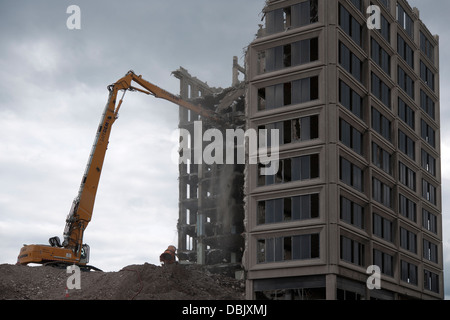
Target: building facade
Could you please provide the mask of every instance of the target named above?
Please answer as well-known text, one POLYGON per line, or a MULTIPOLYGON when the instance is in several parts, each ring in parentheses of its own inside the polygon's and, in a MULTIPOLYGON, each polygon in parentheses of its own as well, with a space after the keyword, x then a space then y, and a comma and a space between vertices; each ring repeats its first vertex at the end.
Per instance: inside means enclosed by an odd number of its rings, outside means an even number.
POLYGON ((261 165, 247 165, 245 183, 245 205, 246 249, 243 259, 246 275, 247 299, 442 299, 444 295, 443 279, 439 83, 439 62, 438 37, 432 35, 419 18, 419 11, 403 0, 268 0, 264 9, 264 24, 247 50, 246 73, 247 80, 246 105, 247 127, 255 129, 279 129, 279 171, 273 176, 260 175, 261 165), (380 12, 377 29, 368 29, 366 9, 371 5, 379 6, 380 12), (379 288, 369 289, 367 282, 372 266, 381 272, 379 288))

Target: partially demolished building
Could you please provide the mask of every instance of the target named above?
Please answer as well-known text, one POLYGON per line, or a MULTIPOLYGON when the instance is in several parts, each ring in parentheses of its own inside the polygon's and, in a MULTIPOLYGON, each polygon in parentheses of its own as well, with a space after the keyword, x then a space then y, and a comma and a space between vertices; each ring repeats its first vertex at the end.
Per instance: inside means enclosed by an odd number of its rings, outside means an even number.
MULTIPOLYGON (((201 159, 197 162, 191 159, 179 164, 179 186, 178 257, 181 262, 205 265, 213 271, 240 277, 242 276, 242 266, 241 261, 244 248, 243 227, 244 215, 243 196, 245 164, 233 163, 215 163, 209 164, 201 159)), ((206 83, 190 75, 188 71, 181 67, 172 74, 180 80, 180 94, 182 98, 212 109, 224 117, 227 123, 224 127, 219 128, 223 133, 225 129, 245 128, 245 86, 238 79, 239 72, 243 71, 235 58, 233 62, 233 82, 231 87, 225 89, 211 87, 206 83)), ((191 111, 180 107, 179 112, 179 128, 189 132, 189 141, 185 142, 190 150, 194 150, 194 138, 196 127, 200 128, 202 138, 205 131, 215 126, 191 111)), ((207 143, 200 139, 203 150, 207 143)))
MULTIPOLYGON (((431 34, 419 17, 419 9, 410 7, 407 0, 266 0, 264 23, 246 53, 245 87, 236 80, 228 90, 212 88, 180 69, 173 74, 180 79, 182 97, 192 99, 201 96, 199 101, 236 119, 230 122, 249 129, 279 129, 279 169, 276 174, 263 176, 257 164, 237 165, 180 165, 179 255, 181 259, 231 270, 245 269, 247 299, 382 299, 443 299, 443 267, 439 79, 439 38, 431 34), (366 10, 372 4, 379 8, 380 28, 368 29, 366 10), (375 271, 376 282, 367 281, 375 271)), ((196 116, 180 108, 180 127, 193 133, 196 116)), ((234 75, 240 70, 234 65, 234 75)))

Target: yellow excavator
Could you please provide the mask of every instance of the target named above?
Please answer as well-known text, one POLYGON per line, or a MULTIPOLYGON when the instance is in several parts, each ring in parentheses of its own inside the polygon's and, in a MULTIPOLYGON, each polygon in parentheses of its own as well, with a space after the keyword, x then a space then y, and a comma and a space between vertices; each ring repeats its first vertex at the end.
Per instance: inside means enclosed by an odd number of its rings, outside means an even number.
POLYGON ((89 246, 83 243, 83 234, 92 217, 95 199, 112 126, 117 118, 126 91, 137 91, 173 102, 196 113, 201 116, 219 124, 223 123, 222 118, 212 110, 204 108, 200 105, 195 105, 178 97, 143 79, 141 75, 136 75, 133 71, 129 71, 125 76, 107 87, 109 91, 109 98, 96 133, 95 139, 81 183, 78 194, 74 200, 66 220, 63 243, 58 236, 49 239, 49 245, 39 244, 24 245, 21 249, 16 264, 25 265, 31 263, 56 265, 61 266, 75 264, 86 270, 99 270, 98 268, 88 265, 89 259, 89 246), (124 91, 120 100, 116 105, 116 101, 119 91, 124 91), (133 86, 134 82, 143 88, 133 86))

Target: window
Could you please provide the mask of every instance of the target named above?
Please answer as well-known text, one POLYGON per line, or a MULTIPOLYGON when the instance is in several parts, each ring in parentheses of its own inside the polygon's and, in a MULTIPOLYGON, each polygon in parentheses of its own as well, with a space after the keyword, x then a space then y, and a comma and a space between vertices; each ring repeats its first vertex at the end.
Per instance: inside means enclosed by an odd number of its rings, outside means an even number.
POLYGON ((350 148, 357 153, 362 155, 363 137, 362 133, 361 133, 350 125, 349 123, 342 119, 340 119, 340 135, 339 137, 341 142, 345 145, 350 148))
POLYGON ((399 211, 401 215, 409 219, 414 222, 416 222, 416 203, 408 198, 401 194, 399 194, 399 211))
POLYGON ((383 14, 380 15, 381 21, 381 28, 379 29, 377 29, 385 40, 388 42, 390 42, 390 24, 383 14))
POLYGON ((275 10, 269 11, 265 13, 265 19, 266 33, 269 34, 277 33, 283 31, 285 27, 285 10, 283 9, 277 9, 275 10))
POLYGON ((420 32, 420 48, 423 53, 434 63, 434 47, 431 42, 425 35, 423 32, 420 32))
POLYGON ((304 2, 287 7, 274 10, 266 12, 265 18, 266 28, 266 33, 271 34, 281 32, 286 29, 299 27, 313 23, 318 21, 317 0, 304 1, 304 2))
POLYGON ((424 289, 426 289, 436 293, 439 293, 439 275, 425 269, 424 270, 424 289))
POLYGON ((422 209, 422 224, 425 229, 434 233, 437 234, 437 216, 433 214, 427 210, 426 209, 422 209))
POLYGON ((398 53, 413 70, 414 68, 414 51, 400 35, 397 35, 397 51, 398 53))
POLYGON ((303 40, 292 43, 271 48, 261 52, 259 52, 259 56, 263 58, 263 63, 264 67, 260 67, 262 72, 268 72, 312 62, 318 60, 318 37, 315 38, 303 40))
POLYGON ((388 51, 384 50, 374 38, 371 38, 371 57, 377 65, 379 65, 383 70, 386 74, 390 75, 390 55, 386 52, 388 51))
POLYGON ((376 74, 372 72, 371 77, 371 91, 373 95, 381 101, 384 105, 390 109, 391 107, 391 90, 376 74))
POLYGON ((291 19, 293 27, 299 27, 317 22, 318 20, 318 0, 310 0, 297 4, 293 5, 291 8, 291 19))
POLYGON ((374 142, 372 144, 372 161, 376 166, 384 171, 389 174, 392 174, 391 164, 392 162, 391 158, 392 158, 391 154, 379 146, 374 142))
POLYGON ((434 148, 435 146, 435 132, 431 126, 422 119, 421 122, 421 136, 423 140, 424 140, 434 148))
POLYGON ((417 266, 411 263, 401 260, 401 271, 400 269, 401 275, 401 280, 408 283, 415 285, 419 284, 418 283, 417 266))
MULTIPOLYGON (((291 103, 293 104, 302 103, 318 99, 318 76, 314 76, 316 77, 307 78, 296 80, 292 82, 292 98, 291 103)), ((290 93, 290 91, 287 92, 290 93)))
POLYGON ((341 240, 340 245, 340 255, 342 260, 361 266, 365 266, 365 258, 364 249, 365 249, 364 245, 360 243, 355 240, 348 238, 344 236, 341 236, 340 239, 341 240))
POLYGON ((309 194, 305 195, 260 201, 258 203, 258 224, 263 224, 283 222, 287 222, 317 218, 319 215, 319 194, 309 194))
POLYGON ((436 187, 424 179, 422 181, 422 197, 431 203, 435 205, 436 205, 436 187))
POLYGON ((291 44, 283 46, 279 46, 265 50, 264 54, 265 60, 265 71, 268 72, 280 69, 284 67, 289 67, 291 63, 291 58, 290 60, 291 52, 291 44))
POLYGON ((258 110, 266 110, 278 108, 289 105, 311 101, 318 99, 318 77, 305 78, 289 82, 258 89, 258 110))
POLYGON ((390 142, 391 142, 391 122, 376 109, 376 108, 372 107, 372 128, 383 137, 390 142))
POLYGON ((416 234, 408 230, 401 227, 400 230, 400 247, 414 253, 417 253, 417 238, 416 234))
POLYGON ((351 0, 352 4, 360 11, 362 11, 362 0, 351 0))
POLYGON ((346 159, 341 157, 340 160, 340 179, 346 184, 352 187, 361 192, 363 192, 363 170, 357 166, 346 159))
POLYGON ((346 34, 348 34, 353 40, 357 44, 362 47, 362 27, 359 23, 348 11, 345 7, 340 4, 339 7, 339 24, 346 34))
POLYGON ((434 73, 429 69, 423 61, 420 61, 420 76, 423 81, 427 84, 427 86, 433 90, 435 89, 434 77, 434 73))
POLYGON ((390 0, 380 0, 381 4, 382 3, 388 10, 390 5, 390 0))
POLYGON ((409 188, 414 191, 416 190, 416 175, 415 171, 411 169, 401 162, 399 162, 399 181, 403 184, 409 188))
POLYGON ((258 180, 258 185, 269 185, 289 182, 294 181, 299 181, 311 179, 319 177, 319 171, 318 154, 309 155, 292 158, 283 159, 279 160, 279 168, 278 172, 274 175, 259 175, 258 180))
POLYGON ((393 235, 392 222, 387 219, 384 218, 379 215, 374 213, 373 216, 373 234, 387 241, 392 242, 393 240, 393 235))
POLYGON ((422 149, 421 152, 421 167, 434 176, 436 176, 436 159, 425 151, 425 150, 422 149))
POLYGON ((340 219, 345 222, 361 229, 365 228, 364 227, 364 208, 356 203, 342 196, 341 195, 340 202, 340 219))
POLYGON ((410 128, 415 129, 415 113, 413 109, 411 108, 399 97, 398 100, 398 115, 402 121, 403 120, 410 128))
POLYGON ((397 20, 399 24, 413 40, 414 37, 414 24, 412 19, 406 12, 403 7, 399 4, 397 4, 397 20))
POLYGON ((319 234, 305 234, 307 235, 302 235, 283 237, 260 239, 257 243, 258 247, 257 258, 258 263, 286 261, 293 260, 301 260, 319 258, 319 234))
POLYGON ((344 81, 340 80, 339 82, 340 88, 339 97, 339 101, 343 106, 349 110, 359 118, 361 119, 363 118, 362 109, 363 101, 361 96, 347 85, 344 81))
POLYGON ((412 78, 399 66, 398 67, 398 84, 413 100, 414 98, 414 82, 412 78))
POLYGON ((311 179, 319 177, 319 158, 317 153, 312 155, 308 155, 294 158, 292 158, 292 180, 302 180, 311 179))
POLYGON ((316 36, 315 38, 303 40, 292 44, 292 66, 299 65, 310 62, 318 60, 318 39, 316 36))
POLYGON ((399 134, 398 137, 398 146, 399 150, 406 154, 407 156, 413 160, 415 160, 415 143, 413 139, 412 139, 408 136, 401 130, 398 131, 399 134))
POLYGON ((279 145, 280 145, 316 139, 318 138, 318 115, 313 115, 294 119, 287 120, 269 124, 258 126, 258 132, 262 132, 259 130, 266 130, 265 138, 266 146, 271 146, 271 135, 266 133, 273 129, 279 129, 279 145))
POLYGON ((282 199, 278 199, 262 201, 258 202, 258 223, 261 224, 277 222, 284 222, 284 217, 291 214, 291 207, 290 198, 284 198, 287 200, 282 199))
POLYGON ((379 180, 375 178, 373 178, 372 183, 372 195, 374 200, 380 203, 389 208, 392 208, 392 188, 387 185, 383 183, 379 180))
POLYGON ((293 251, 292 258, 295 260, 299 259, 301 260, 319 258, 319 252, 320 248, 319 243, 319 234, 308 234, 306 235, 292 236, 292 243, 293 251))
POLYGON ((283 261, 283 250, 284 252, 283 238, 269 238, 263 239, 258 240, 258 263, 269 262, 279 261, 283 261))
POLYGON ((283 88, 283 84, 280 84, 258 89, 258 110, 266 110, 277 108, 284 106, 283 88))
POLYGON ((394 262, 393 256, 376 249, 374 249, 373 252, 373 263, 379 267, 380 267, 381 273, 389 276, 393 276, 393 260, 394 262))
POLYGON ((341 42, 340 43, 339 58, 339 62, 342 67, 351 74, 359 81, 362 82, 362 62, 355 54, 351 52, 349 48, 341 42))
POLYGON ((319 217, 319 194, 310 194, 308 195, 296 196, 292 198, 292 220, 302 220, 315 218, 319 217))
POLYGON ((438 246, 432 242, 425 239, 423 239, 423 258, 435 263, 438 263, 438 246))
POLYGON ((304 117, 292 120, 291 125, 292 141, 301 141, 317 139, 318 137, 318 127, 319 129, 318 120, 318 115, 314 115, 312 116, 304 117))
POLYGON ((435 117, 435 104, 433 100, 422 90, 420 90, 420 103, 421 107, 430 117, 434 119, 435 117))

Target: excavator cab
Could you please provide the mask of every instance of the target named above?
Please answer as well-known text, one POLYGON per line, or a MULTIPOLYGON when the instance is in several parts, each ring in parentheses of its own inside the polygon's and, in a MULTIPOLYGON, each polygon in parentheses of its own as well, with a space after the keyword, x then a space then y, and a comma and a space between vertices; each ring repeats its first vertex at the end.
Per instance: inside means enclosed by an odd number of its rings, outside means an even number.
MULTIPOLYGON (((83 244, 81 248, 79 264, 87 264, 89 261, 90 248, 89 245, 85 244, 83 244)), ((57 236, 53 236, 55 237, 49 238, 49 244, 53 247, 63 248, 63 245, 62 245, 59 237, 57 236)))
POLYGON ((49 244, 53 247, 62 247, 60 240, 61 239, 57 236, 50 238, 49 239, 49 244))

